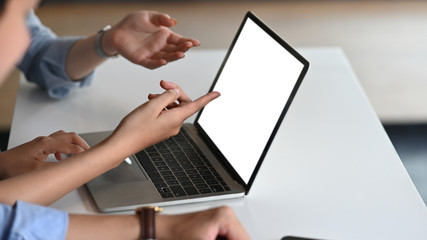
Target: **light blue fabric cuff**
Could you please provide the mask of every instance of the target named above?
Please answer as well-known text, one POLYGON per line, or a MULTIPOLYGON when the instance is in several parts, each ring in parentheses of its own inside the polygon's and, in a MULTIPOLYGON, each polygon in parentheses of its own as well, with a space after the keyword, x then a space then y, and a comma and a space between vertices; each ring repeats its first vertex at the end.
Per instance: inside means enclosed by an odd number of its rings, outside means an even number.
POLYGON ((36 83, 47 90, 50 97, 59 99, 67 97, 72 89, 79 88, 90 85, 94 77, 94 72, 91 73, 78 81, 72 81, 65 72, 65 63, 68 52, 72 45, 80 38, 78 37, 65 37, 56 39, 49 44, 43 52, 42 56, 37 56, 33 63, 39 63, 39 66, 31 66, 32 70, 27 77, 28 80, 36 83))
POLYGON ((65 239, 68 227, 69 218, 67 213, 55 209, 27 203, 19 201, 18 200, 12 209, 12 219, 9 231, 9 234, 5 235, 6 239, 33 239, 37 240, 56 239, 65 239))

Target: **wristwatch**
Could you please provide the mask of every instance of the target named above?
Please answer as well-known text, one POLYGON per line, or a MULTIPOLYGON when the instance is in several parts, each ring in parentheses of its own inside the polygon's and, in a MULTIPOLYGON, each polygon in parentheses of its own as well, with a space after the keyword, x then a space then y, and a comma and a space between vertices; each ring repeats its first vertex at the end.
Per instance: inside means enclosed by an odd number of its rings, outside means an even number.
POLYGON ((99 30, 97 33, 96 38, 95 36, 94 48, 97 55, 102 58, 117 57, 118 55, 119 54, 109 55, 103 50, 101 43, 102 39, 102 38, 105 32, 111 29, 111 27, 110 25, 106 25, 106 26, 99 30))
POLYGON ((139 215, 140 219, 141 229, 141 235, 140 239, 143 240, 156 240, 155 227, 155 217, 156 213, 162 211, 162 209, 163 208, 150 206, 151 207, 142 207, 135 210, 136 214, 139 215))

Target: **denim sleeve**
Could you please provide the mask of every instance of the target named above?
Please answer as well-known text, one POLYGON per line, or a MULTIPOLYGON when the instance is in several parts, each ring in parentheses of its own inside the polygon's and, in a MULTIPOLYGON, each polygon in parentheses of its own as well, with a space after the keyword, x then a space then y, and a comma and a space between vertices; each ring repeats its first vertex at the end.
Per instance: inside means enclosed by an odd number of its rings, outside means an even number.
POLYGON ((72 81, 65 72, 65 63, 68 52, 71 47, 80 37, 62 37, 58 38, 51 30, 43 25, 32 10, 27 19, 27 26, 31 33, 32 40, 29 48, 18 66, 28 80, 35 83, 46 90, 51 97, 56 98, 63 98, 69 95, 71 90, 77 88, 90 85, 93 80, 94 74, 93 72, 78 81, 72 81))
POLYGON ((8 205, 0 204, 0 230, 0 240, 31 240, 54 239, 65 239, 68 227, 68 213, 50 208, 31 204, 19 201, 17 201, 13 207, 8 205))

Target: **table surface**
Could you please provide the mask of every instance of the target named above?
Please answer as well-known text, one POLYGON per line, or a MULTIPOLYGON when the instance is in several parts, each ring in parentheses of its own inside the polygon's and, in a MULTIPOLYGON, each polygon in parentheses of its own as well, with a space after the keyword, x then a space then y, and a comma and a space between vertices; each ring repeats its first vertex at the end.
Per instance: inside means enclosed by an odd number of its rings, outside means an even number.
MULTIPOLYGON (((358 81, 345 55, 340 48, 304 48, 299 50, 311 63, 310 69, 297 94, 277 134, 248 196, 236 199, 166 207, 165 214, 186 212, 224 205, 231 206, 253 239, 278 239, 286 235, 292 235, 328 239, 426 239, 427 233, 427 210, 358 81)), ((41 135, 47 135, 60 129, 81 133, 113 129, 124 115, 146 100, 149 92, 161 92, 158 82, 162 79, 179 83, 193 99, 207 92, 225 55, 225 49, 213 50, 191 50, 184 59, 157 70, 148 70, 129 63, 121 58, 108 61, 100 67, 92 87, 74 91, 67 100, 50 100, 43 91, 21 79, 8 147, 13 147, 41 135)), ((82 187, 72 192, 51 206, 74 213, 95 213, 96 209, 86 189, 82 187)))

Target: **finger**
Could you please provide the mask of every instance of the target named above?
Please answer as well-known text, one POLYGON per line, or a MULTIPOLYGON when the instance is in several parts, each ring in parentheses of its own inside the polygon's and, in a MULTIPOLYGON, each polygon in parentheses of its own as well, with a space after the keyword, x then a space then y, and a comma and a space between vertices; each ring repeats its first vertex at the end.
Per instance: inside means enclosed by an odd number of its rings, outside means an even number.
MULTIPOLYGON (((172 103, 165 107, 167 108, 165 109, 169 109, 177 107, 179 105, 175 102, 172 103)), ((149 100, 151 100, 159 96, 161 94, 149 94, 148 97, 149 100)))
POLYGON ((50 135, 49 138, 51 143, 48 145, 49 151, 48 149, 49 154, 50 152, 54 153, 55 157, 58 161, 62 160, 62 158, 61 153, 68 154, 76 154, 84 151, 91 147, 78 135, 77 134, 72 132, 70 133, 65 133, 65 132, 61 130, 50 135))
POLYGON ((165 65, 169 62, 167 60, 163 59, 153 59, 145 58, 147 59, 143 59, 136 63, 138 64, 145 67, 149 69, 154 69, 165 65))
POLYGON ((54 139, 53 140, 52 145, 51 152, 55 153, 55 157, 59 160, 61 159, 60 155, 61 153, 66 154, 74 155, 82 152, 86 150, 81 147, 81 146, 68 142, 60 140, 54 139))
POLYGON ((89 144, 82 138, 77 134, 75 133, 69 133, 71 137, 71 143, 75 144, 79 146, 83 149, 86 150, 90 148, 89 144))
POLYGON ((169 105, 175 102, 178 98, 181 92, 177 89, 170 89, 159 95, 148 102, 146 107, 149 108, 153 108, 152 110, 156 111, 159 114, 169 105))
POLYGON ((161 95, 162 94, 151 94, 151 92, 148 96, 148 99, 151 100, 161 95))
POLYGON ((77 145, 83 149, 86 150, 90 148, 90 147, 84 139, 83 139, 77 134, 73 132, 65 133, 63 130, 56 132, 55 133, 50 135, 50 137, 67 142, 73 144, 77 145))
POLYGON ((220 96, 220 93, 218 92, 211 92, 201 97, 194 101, 188 103, 180 107, 181 110, 185 118, 187 118, 191 116, 205 106, 210 102, 220 96))
POLYGON ((180 95, 177 100, 180 102, 189 102, 193 101, 191 99, 182 88, 178 85, 172 82, 164 81, 166 80, 161 80, 160 83, 160 85, 163 89, 168 90, 174 89, 178 89, 180 93, 180 95))
POLYGON ((40 156, 35 159, 45 160, 48 155, 53 153, 54 154, 55 154, 56 159, 61 160, 61 156, 60 155, 61 153, 68 154, 76 154, 85 151, 85 150, 78 145, 71 143, 68 140, 64 141, 62 138, 66 137, 67 134, 62 134, 57 136, 39 137, 35 139, 38 143, 40 147, 40 156))
POLYGON ((161 52, 157 52, 150 57, 149 59, 152 60, 158 60, 162 59, 166 61, 167 62, 171 62, 185 57, 185 55, 184 51, 177 51, 173 52, 159 51, 161 52))
POLYGON ((65 134, 65 131, 61 130, 59 130, 49 135, 50 137, 51 135, 51 137, 60 135, 65 134))
POLYGON ((171 27, 177 24, 177 21, 169 16, 170 15, 155 12, 151 12, 150 17, 150 21, 154 24, 160 26, 171 27))
POLYGON ((185 38, 180 35, 176 33, 172 32, 169 36, 167 40, 168 43, 171 44, 177 45, 186 42, 191 42, 193 46, 198 46, 200 45, 200 41, 196 39, 192 38, 185 38))
POLYGON ((163 45, 162 52, 167 53, 181 52, 185 52, 189 49, 194 46, 192 42, 190 41, 184 41, 184 42, 177 44, 166 43, 164 47, 163 45))

